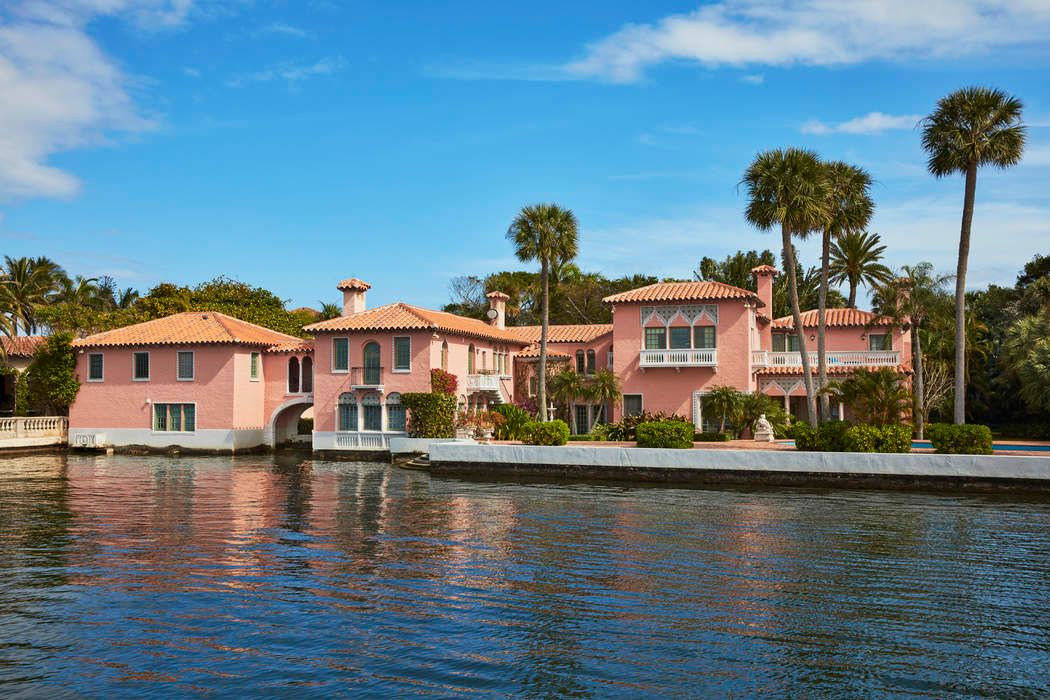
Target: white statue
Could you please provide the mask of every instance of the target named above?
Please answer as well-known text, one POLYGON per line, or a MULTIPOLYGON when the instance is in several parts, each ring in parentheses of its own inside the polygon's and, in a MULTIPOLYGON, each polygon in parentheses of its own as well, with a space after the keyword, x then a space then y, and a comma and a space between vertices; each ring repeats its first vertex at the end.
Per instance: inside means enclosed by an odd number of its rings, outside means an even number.
POLYGON ((774 438, 772 425, 770 423, 766 418, 765 414, 761 414, 756 423, 755 429, 754 440, 765 442, 772 442, 774 438))

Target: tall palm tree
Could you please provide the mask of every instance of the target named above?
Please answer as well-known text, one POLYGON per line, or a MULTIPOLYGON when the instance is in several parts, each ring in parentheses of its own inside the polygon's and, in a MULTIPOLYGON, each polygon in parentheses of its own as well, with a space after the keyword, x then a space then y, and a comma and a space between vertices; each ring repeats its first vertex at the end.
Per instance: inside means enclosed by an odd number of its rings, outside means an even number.
POLYGON ((50 295, 50 301, 84 308, 95 307, 99 305, 100 297, 100 289, 96 286, 97 278, 85 278, 78 275, 73 278, 64 277, 60 280, 56 290, 50 295))
POLYGON ((27 335, 32 334, 36 327, 36 310, 47 302, 49 298, 57 289, 60 282, 65 276, 58 265, 46 258, 13 258, 5 256, 4 267, 5 279, 0 291, 5 306, 9 309, 12 316, 12 326, 16 335, 20 325, 27 335))
POLYGON ((1023 154, 1027 132, 1022 121, 1022 102, 1000 90, 974 86, 958 90, 940 99, 934 111, 922 121, 922 145, 928 156, 927 170, 937 178, 958 174, 966 176, 956 277, 955 304, 955 380, 954 421, 958 424, 965 423, 965 341, 965 288, 978 167, 989 165, 1003 169, 1019 163, 1023 154))
POLYGON ((318 320, 328 320, 340 317, 342 314, 342 310, 339 305, 329 302, 319 302, 320 307, 318 320))
POLYGON ((915 431, 918 439, 923 439, 924 431, 926 399, 925 394, 925 361, 922 340, 922 333, 930 316, 945 305, 945 286, 952 277, 947 274, 936 274, 931 263, 921 262, 915 265, 903 266, 898 277, 889 283, 876 288, 873 298, 873 310, 881 316, 889 320, 892 326, 898 328, 911 328, 912 340, 915 431))
MULTIPOLYGON (((875 206, 869 194, 872 181, 870 175, 862 168, 840 161, 825 163, 829 216, 822 230, 822 250, 818 299, 818 324, 817 341, 819 390, 827 386, 826 335, 826 313, 830 266, 830 252, 832 240, 847 234, 863 231, 869 224, 875 206)), ((830 419, 830 398, 827 392, 820 392, 820 411, 822 420, 830 419)))
POLYGON ((871 288, 888 282, 893 278, 890 269, 881 262, 886 249, 879 235, 860 231, 852 231, 839 236, 837 240, 832 241, 830 251, 830 282, 837 285, 844 283, 849 285, 848 308, 856 308, 857 291, 860 286, 871 288))
POLYGON ((782 256, 787 279, 795 331, 798 336, 810 425, 817 427, 817 416, 814 384, 805 343, 805 336, 799 304, 796 263, 792 241, 793 237, 806 238, 811 232, 823 229, 828 218, 824 167, 815 153, 805 149, 789 148, 772 150, 758 154, 745 172, 742 182, 746 187, 749 200, 745 213, 746 220, 760 230, 770 230, 779 226, 782 238, 782 256))
POLYGON ((622 396, 622 391, 619 379, 613 371, 608 369, 600 369, 595 373, 588 387, 588 398, 598 406, 598 413, 595 419, 596 424, 606 417, 604 413, 606 405, 613 406, 619 404, 622 396))
POLYGON ((546 390, 544 379, 547 375, 547 362, 550 304, 550 275, 552 267, 559 269, 575 258, 578 252, 578 222, 572 211, 551 203, 542 203, 524 207, 514 219, 507 232, 507 237, 514 245, 517 258, 522 262, 539 261, 541 270, 542 302, 540 351, 538 372, 540 379, 537 396, 539 420, 547 421, 546 390))

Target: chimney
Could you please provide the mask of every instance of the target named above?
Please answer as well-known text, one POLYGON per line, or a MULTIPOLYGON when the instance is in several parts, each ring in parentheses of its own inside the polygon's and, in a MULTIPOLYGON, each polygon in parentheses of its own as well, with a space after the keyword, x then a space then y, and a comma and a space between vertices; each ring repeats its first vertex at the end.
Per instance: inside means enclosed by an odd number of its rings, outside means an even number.
POLYGON ((500 329, 505 329, 506 315, 506 303, 510 297, 504 293, 497 291, 492 291, 485 296, 489 299, 490 308, 488 315, 491 324, 500 329))
POLYGON ((757 291, 757 295, 765 306, 761 313, 771 319, 773 314, 773 286, 774 278, 778 273, 777 269, 769 265, 761 265, 752 269, 751 271, 756 281, 757 291))
POLYGON ((342 315, 347 316, 364 311, 366 308, 366 293, 370 286, 368 283, 356 278, 352 278, 341 281, 336 288, 343 292, 343 310, 342 315))

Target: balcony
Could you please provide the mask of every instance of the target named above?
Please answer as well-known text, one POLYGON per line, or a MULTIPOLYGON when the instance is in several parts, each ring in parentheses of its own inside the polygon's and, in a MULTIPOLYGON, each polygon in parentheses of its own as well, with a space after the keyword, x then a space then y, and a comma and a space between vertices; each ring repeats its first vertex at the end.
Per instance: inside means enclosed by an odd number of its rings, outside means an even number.
POLYGON ((639 365, 642 369, 664 367, 678 368, 687 367, 717 367, 717 349, 711 349, 643 350, 640 353, 639 365))
MULTIPOLYGON (((827 351, 826 356, 828 367, 859 367, 882 366, 897 367, 900 363, 900 351, 827 351)), ((801 352, 773 352, 760 350, 752 352, 752 365, 757 368, 776 367, 802 367, 801 352)), ((809 352, 808 357, 811 367, 816 368, 818 360, 816 352, 809 352)))
POLYGON ((497 374, 468 374, 465 389, 470 392, 479 391, 499 391, 501 383, 501 376, 497 374))
POLYGON ((350 370, 350 386, 352 390, 361 389, 369 389, 381 391, 383 388, 383 367, 367 366, 369 367, 352 367, 350 370))

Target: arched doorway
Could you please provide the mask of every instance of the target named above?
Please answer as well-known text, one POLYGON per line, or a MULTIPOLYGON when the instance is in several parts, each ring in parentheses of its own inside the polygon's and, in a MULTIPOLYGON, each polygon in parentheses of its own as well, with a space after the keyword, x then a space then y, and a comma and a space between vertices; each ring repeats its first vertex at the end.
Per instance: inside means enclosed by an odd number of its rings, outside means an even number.
POLYGON ((313 407, 313 400, 309 397, 300 397, 284 402, 273 411, 264 433, 265 444, 270 447, 274 447, 301 442, 309 443, 312 436, 299 434, 299 422, 305 412, 313 407))

